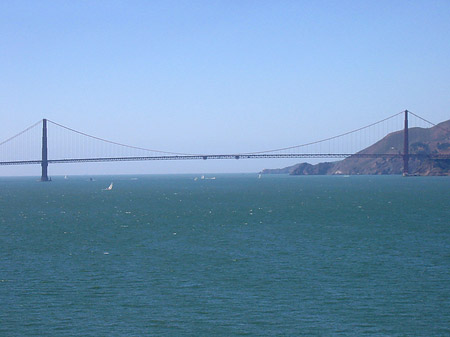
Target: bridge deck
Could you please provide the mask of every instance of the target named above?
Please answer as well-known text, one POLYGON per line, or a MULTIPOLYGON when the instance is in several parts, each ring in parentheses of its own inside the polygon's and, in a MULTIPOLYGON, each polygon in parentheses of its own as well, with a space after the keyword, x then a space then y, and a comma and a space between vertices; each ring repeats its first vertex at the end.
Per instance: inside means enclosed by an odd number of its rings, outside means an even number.
MULTIPOLYGON (((356 158, 403 158, 403 154, 367 154, 363 153, 353 154, 328 154, 323 154, 220 154, 198 155, 181 155, 159 156, 131 157, 113 157, 91 158, 78 158, 56 159, 48 159, 48 164, 69 163, 104 162, 136 161, 167 160, 198 160, 221 159, 261 159, 296 158, 333 158, 338 159, 351 157, 356 158)), ((409 154, 409 158, 416 158, 438 160, 450 160, 450 155, 414 154, 409 154)), ((41 164, 42 160, 31 160, 27 161, 14 161, 0 162, 0 165, 16 165, 37 164, 41 164)))

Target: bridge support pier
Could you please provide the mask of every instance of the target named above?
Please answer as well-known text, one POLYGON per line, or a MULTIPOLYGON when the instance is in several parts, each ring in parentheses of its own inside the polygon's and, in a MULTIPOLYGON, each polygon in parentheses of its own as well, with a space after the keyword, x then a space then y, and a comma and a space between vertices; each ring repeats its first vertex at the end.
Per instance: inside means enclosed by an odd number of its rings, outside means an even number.
POLYGON ((41 169, 42 167, 41 181, 46 182, 44 181, 49 181, 48 174, 48 160, 47 139, 47 120, 43 118, 43 123, 42 144, 42 154, 41 169))
POLYGON ((409 169, 408 165, 409 159, 409 148, 408 129, 408 110, 404 110, 404 142, 403 161, 403 175, 405 176, 409 174, 409 169))

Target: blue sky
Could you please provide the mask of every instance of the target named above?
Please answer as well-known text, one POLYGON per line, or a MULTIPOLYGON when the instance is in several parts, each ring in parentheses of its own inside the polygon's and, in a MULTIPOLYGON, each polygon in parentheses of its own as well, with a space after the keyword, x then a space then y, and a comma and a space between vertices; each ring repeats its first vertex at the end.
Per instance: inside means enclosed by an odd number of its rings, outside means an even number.
MULTIPOLYGON (((408 109, 434 122, 450 119, 450 1, 421 1, 0 1, 0 140, 5 139, 42 118, 47 118, 81 131, 127 144, 170 151, 204 153, 255 151, 298 144, 338 134, 373 122, 403 110, 408 109)), ((279 167, 295 163, 300 160, 190 162, 65 165, 50 167, 52 174, 227 172, 255 172, 267 167, 279 167)), ((38 168, 0 167, 0 175, 34 173, 38 168)))

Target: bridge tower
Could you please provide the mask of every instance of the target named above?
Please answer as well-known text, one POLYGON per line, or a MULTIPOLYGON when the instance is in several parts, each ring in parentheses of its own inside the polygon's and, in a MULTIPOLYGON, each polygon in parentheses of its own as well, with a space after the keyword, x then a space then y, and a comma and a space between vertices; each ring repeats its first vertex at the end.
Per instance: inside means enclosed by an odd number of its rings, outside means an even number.
POLYGON ((403 161, 403 175, 408 175, 409 171, 408 165, 409 159, 409 148, 408 129, 408 110, 404 110, 404 142, 403 161))
POLYGON ((48 174, 48 159, 47 138, 47 120, 43 118, 43 123, 42 144, 42 157, 41 166, 42 168, 41 181, 49 181, 48 174))

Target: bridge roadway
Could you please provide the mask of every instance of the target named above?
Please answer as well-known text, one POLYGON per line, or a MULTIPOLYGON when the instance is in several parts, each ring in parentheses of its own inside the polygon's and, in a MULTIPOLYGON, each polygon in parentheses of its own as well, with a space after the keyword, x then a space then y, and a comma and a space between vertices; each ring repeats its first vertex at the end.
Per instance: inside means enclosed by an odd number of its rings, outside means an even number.
MULTIPOLYGON (((403 158, 403 154, 369 154, 365 153, 349 154, 306 154, 225 154, 189 155, 148 156, 110 157, 86 158, 56 159, 49 159, 48 164, 67 163, 107 162, 135 161, 158 160, 196 160, 219 159, 266 159, 289 158, 346 158, 350 157, 357 158, 403 158)), ((410 159, 416 158, 438 160, 450 160, 450 154, 442 154, 438 155, 426 154, 408 154, 410 159)), ((0 165, 14 165, 37 164, 41 164, 43 160, 25 160, 21 161, 12 161, 0 162, 0 165)))

